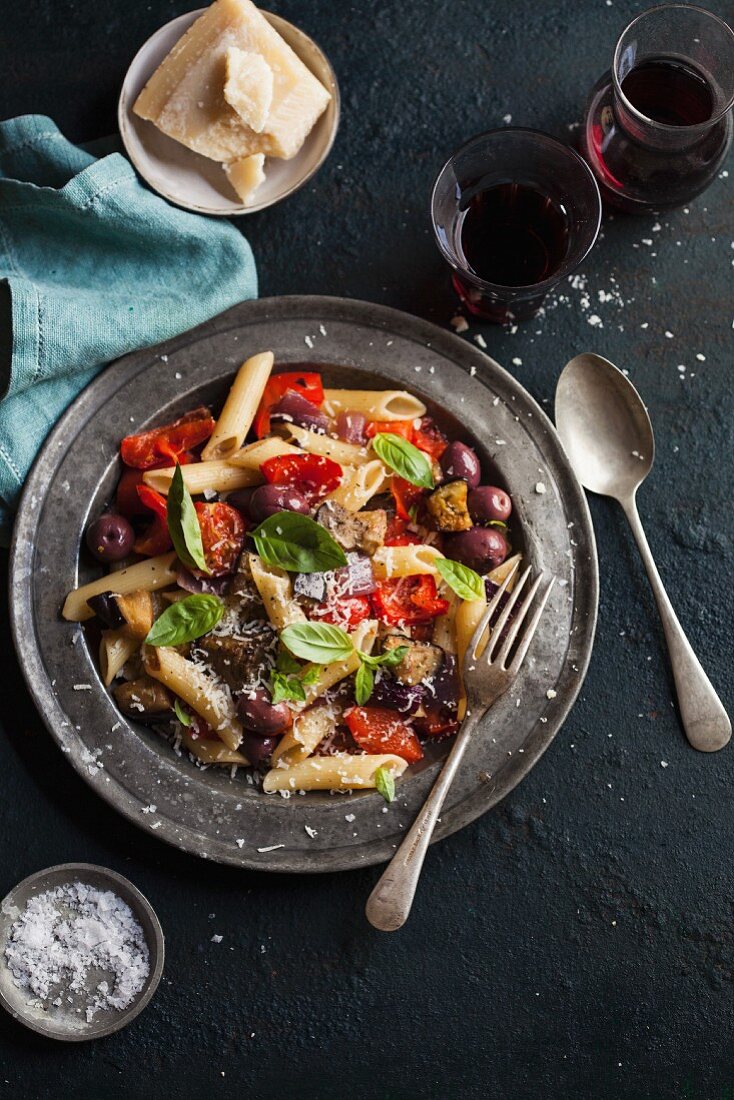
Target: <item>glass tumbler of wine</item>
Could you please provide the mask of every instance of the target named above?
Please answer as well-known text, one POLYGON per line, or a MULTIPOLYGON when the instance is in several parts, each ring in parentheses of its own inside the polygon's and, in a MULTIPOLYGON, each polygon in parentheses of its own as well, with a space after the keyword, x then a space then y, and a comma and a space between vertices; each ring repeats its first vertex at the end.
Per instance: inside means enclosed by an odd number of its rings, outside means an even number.
POLYGON ((579 265, 595 243, 601 219, 601 203, 598 186, 587 164, 574 150, 541 131, 509 127, 486 132, 469 140, 451 156, 436 178, 431 199, 432 224, 439 249, 451 267, 454 287, 468 311, 484 320, 508 324, 535 316, 549 290, 579 265))
POLYGON ((721 19, 704 9, 684 4, 665 4, 640 13, 622 32, 616 44, 611 70, 602 76, 589 95, 581 135, 581 150, 598 180, 604 200, 623 211, 642 213, 667 209, 684 204, 702 192, 715 177, 731 143, 734 94, 734 31, 721 19))

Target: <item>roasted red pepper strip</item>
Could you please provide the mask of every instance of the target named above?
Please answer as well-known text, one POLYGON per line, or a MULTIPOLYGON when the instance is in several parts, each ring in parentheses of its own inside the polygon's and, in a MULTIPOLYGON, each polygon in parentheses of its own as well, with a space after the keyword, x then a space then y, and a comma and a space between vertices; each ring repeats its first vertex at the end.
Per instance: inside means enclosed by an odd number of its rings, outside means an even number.
POLYGON ((157 556, 171 549, 172 543, 165 518, 155 515, 150 524, 134 543, 134 553, 146 556, 157 556))
POLYGON ((142 433, 125 437, 122 441, 120 449, 123 462, 128 466, 144 470, 161 466, 163 459, 169 466, 180 460, 183 453, 204 442, 212 433, 215 422, 208 409, 202 406, 184 415, 174 422, 142 433))
POLYGON ((405 521, 396 515, 389 520, 387 530, 384 541, 384 546, 400 546, 420 544, 423 540, 415 534, 407 530, 405 521))
POLYGON ((358 595, 328 599, 309 612, 309 616, 313 620, 339 626, 344 629, 351 630, 363 621, 369 618, 373 612, 370 601, 367 597, 358 595))
POLYGON ((391 625, 401 624, 410 625, 425 622, 447 612, 449 608, 449 602, 445 599, 438 597, 435 580, 431 575, 417 575, 380 581, 371 597, 374 613, 381 621, 391 625))
POLYGON ((205 558, 212 576, 222 576, 234 572, 245 540, 247 526, 239 511, 224 502, 207 503, 199 501, 194 504, 200 527, 205 558))
POLYGON ((269 483, 297 488, 304 492, 312 504, 323 498, 340 484, 343 472, 341 466, 326 456, 304 453, 305 454, 276 456, 261 463, 260 470, 269 483))
POLYGON ((402 437, 409 441, 412 441, 413 431, 413 420, 402 420, 389 422, 373 421, 369 422, 365 430, 366 436, 371 439, 378 434, 391 433, 402 437))
POLYGON ((137 494, 141 502, 145 508, 151 511, 157 516, 165 521, 167 520, 167 502, 166 497, 146 484, 141 484, 137 486, 137 494))
POLYGON ((424 737, 439 739, 453 735, 459 729, 460 722, 444 717, 437 711, 427 713, 424 717, 414 719, 417 731, 424 737))
POLYGON ((286 372, 271 376, 267 383, 255 417, 253 426, 256 436, 260 439, 268 435, 270 431, 270 410, 275 403, 289 391, 296 392, 314 404, 320 406, 324 399, 324 393, 321 377, 318 373, 310 372, 286 372))
POLYGON ((356 743, 369 754, 394 754, 411 763, 421 760, 424 752, 415 733, 398 712, 387 708, 366 706, 351 708, 345 715, 345 721, 356 743))
POLYGON ((423 496, 423 490, 395 474, 390 480, 390 490, 395 502, 397 516, 406 523, 411 521, 414 517, 412 511, 417 507, 423 496))
POLYGON ((413 427, 413 433, 410 440, 417 447, 428 454, 433 460, 438 460, 446 449, 448 445, 448 440, 430 417, 423 417, 420 422, 420 427, 413 427))

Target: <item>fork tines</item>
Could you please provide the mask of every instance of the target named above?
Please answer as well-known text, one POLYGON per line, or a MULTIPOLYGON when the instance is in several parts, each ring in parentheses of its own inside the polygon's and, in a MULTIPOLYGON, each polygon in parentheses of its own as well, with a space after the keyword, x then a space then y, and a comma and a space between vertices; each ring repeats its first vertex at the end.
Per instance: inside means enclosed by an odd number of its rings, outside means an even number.
POLYGON ((508 587, 517 573, 519 562, 507 576, 491 600, 471 639, 467 652, 475 662, 484 651, 487 664, 494 665, 511 672, 516 672, 524 658, 537 628, 554 583, 555 577, 551 576, 538 601, 531 619, 520 638, 520 633, 544 578, 540 573, 520 600, 531 573, 529 565, 520 576, 512 592, 507 596, 508 587), (507 663, 512 649, 519 637, 519 643, 511 663, 507 663), (489 639, 482 647, 482 639, 491 623, 489 639))

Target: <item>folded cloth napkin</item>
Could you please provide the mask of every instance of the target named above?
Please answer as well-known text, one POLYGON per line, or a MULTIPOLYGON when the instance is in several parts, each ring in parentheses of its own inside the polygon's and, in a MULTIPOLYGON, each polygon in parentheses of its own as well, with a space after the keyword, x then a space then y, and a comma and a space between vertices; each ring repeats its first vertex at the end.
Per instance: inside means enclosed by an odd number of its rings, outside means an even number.
POLYGON ((230 222, 187 213, 169 204, 142 186, 127 159, 116 153, 98 159, 67 141, 52 121, 44 116, 23 116, 0 123, 0 542, 7 542, 14 508, 24 479, 40 445, 59 415, 104 364, 123 354, 173 336, 217 314, 234 303, 257 296, 256 270, 250 246, 230 222))

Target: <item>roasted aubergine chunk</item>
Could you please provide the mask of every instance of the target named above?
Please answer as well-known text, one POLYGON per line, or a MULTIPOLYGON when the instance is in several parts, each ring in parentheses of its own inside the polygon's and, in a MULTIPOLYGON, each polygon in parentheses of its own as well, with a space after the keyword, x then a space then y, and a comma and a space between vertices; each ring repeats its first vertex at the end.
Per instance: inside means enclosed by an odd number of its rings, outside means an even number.
POLYGON ((469 530, 473 525, 467 504, 468 487, 466 481, 458 479, 446 483, 435 489, 427 498, 426 505, 429 514, 436 528, 441 531, 456 532, 469 530))

